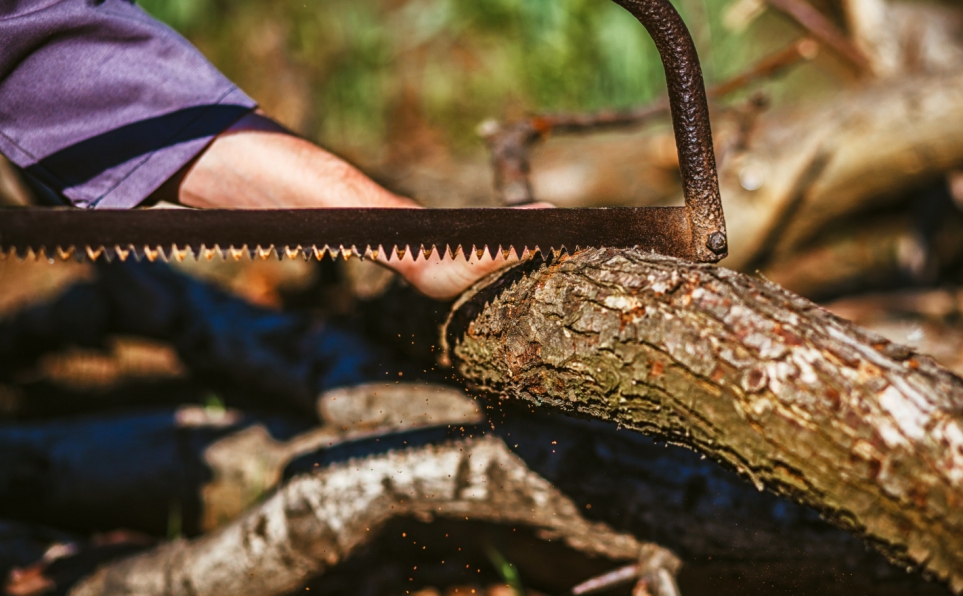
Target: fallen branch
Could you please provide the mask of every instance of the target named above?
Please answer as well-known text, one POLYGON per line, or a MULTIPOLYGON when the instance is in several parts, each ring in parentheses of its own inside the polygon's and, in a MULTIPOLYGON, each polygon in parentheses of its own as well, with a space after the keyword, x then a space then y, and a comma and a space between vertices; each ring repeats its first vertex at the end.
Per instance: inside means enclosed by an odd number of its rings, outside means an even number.
POLYGON ((421 427, 470 425, 480 423, 483 419, 475 403, 454 388, 426 385, 371 384, 349 388, 336 389, 323 394, 318 401, 319 412, 323 425, 283 441, 275 440, 263 424, 253 425, 214 441, 203 450, 203 458, 214 476, 202 488, 203 529, 210 530, 233 520, 276 488, 281 482, 285 468, 296 458, 346 442, 378 437, 421 427))
MULTIPOLYGON (((192 541, 176 541, 151 552, 105 566, 70 591, 71 596, 137 594, 141 596, 181 594, 195 596, 227 594, 261 596, 283 594, 339 562, 371 538, 388 519, 401 516, 462 518, 531 526, 584 552, 620 562, 661 557, 663 568, 674 572, 678 560, 601 524, 585 521, 574 504, 545 481, 533 473, 496 438, 462 439, 443 445, 412 449, 344 462, 313 474, 296 477, 280 491, 242 519, 224 529, 192 541)), ((673 592, 652 591, 653 596, 673 596, 673 592)))
POLYGON ((628 250, 588 250, 528 272, 521 266, 457 304, 446 332, 460 372, 479 389, 621 424, 693 447, 738 470, 760 489, 767 488, 813 506, 834 522, 868 539, 894 560, 914 565, 963 592, 963 381, 925 357, 849 325, 816 306, 765 281, 721 269, 628 250))
MULTIPOLYGON (((809 511, 752 489, 732 474, 686 450, 664 448, 645 437, 600 424, 500 409, 492 426, 472 424, 478 403, 449 390, 391 384, 333 391, 320 400, 325 426, 280 442, 267 433, 284 430, 282 422, 242 418, 230 410, 220 413, 189 406, 169 415, 130 415, 0 428, 0 450, 7 455, 0 467, 0 515, 68 525, 81 532, 118 527, 138 528, 162 535, 168 530, 172 504, 177 506, 180 528, 190 536, 242 514, 242 509, 264 499, 279 480, 283 456, 320 446, 314 453, 297 459, 283 471, 287 478, 344 463, 351 458, 382 457, 386 451, 434 445, 465 433, 476 437, 492 433, 509 444, 530 469, 567 495, 592 518, 666 546, 685 558, 691 578, 713 574, 712 560, 732 574, 741 569, 751 583, 771 589, 803 580, 828 595, 873 591, 878 585, 910 582, 906 589, 925 589, 917 578, 884 566, 847 535, 815 520, 809 511), (111 437, 90 444, 90 436, 111 437), (442 428, 413 429, 440 424, 442 428)), ((22 538, 0 534, 0 570, 11 565, 23 569, 16 585, 27 585, 25 573, 35 570, 61 587, 94 571, 84 560, 61 561, 55 567, 30 565, 40 555, 21 546, 22 538), (58 568, 70 568, 70 582, 59 576, 58 568)), ((351 578, 351 569, 338 568, 322 576, 319 587, 351 578)), ((439 544, 442 554, 451 547, 439 544)))
POLYGON ((789 290, 815 300, 834 298, 847 293, 856 293, 908 284, 927 285, 939 279, 953 278, 963 256, 963 216, 943 197, 936 198, 946 203, 933 205, 932 192, 917 191, 910 196, 912 216, 903 214, 854 217, 824 232, 795 251, 778 252, 759 269, 765 277, 789 290))
POLYGON ((725 265, 738 269, 760 267, 768 258, 780 258, 801 248, 830 223, 894 199, 922 181, 936 179, 963 160, 963 112, 958 108, 963 102, 963 71, 889 80, 864 89, 844 93, 820 109, 801 114, 763 115, 749 150, 727 159, 721 166, 720 176, 730 236, 730 253, 725 265))

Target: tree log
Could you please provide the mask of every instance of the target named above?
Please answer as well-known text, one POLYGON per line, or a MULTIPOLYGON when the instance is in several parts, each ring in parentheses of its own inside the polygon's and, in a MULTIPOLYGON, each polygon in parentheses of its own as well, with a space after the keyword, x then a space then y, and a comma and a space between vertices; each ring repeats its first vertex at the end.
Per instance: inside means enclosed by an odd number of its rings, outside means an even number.
POLYGON ((572 413, 607 420, 698 449, 748 477, 760 490, 767 488, 817 508, 828 519, 867 538, 893 560, 919 567, 963 593, 963 381, 931 360, 856 327, 769 282, 709 265, 698 265, 633 250, 598 249, 516 267, 459 300, 448 323, 447 338, 459 371, 478 389, 572 413))
POLYGON ((937 289, 914 289, 846 297, 823 305, 828 310, 863 327, 886 337, 892 341, 911 346, 916 350, 931 355, 939 362, 958 375, 963 374, 963 292, 960 288, 944 287, 937 289))

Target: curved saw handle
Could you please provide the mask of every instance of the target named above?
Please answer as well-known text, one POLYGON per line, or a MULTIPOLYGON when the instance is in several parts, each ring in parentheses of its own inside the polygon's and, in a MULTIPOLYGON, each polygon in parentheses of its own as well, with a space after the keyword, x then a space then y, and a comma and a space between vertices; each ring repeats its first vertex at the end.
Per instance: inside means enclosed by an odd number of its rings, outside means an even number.
POLYGON ((647 30, 655 42, 664 66, 690 231, 693 251, 701 260, 714 261, 725 255, 727 248, 726 230, 716 168, 706 95, 701 68, 695 46, 684 22, 669 0, 613 0, 637 18, 647 30))

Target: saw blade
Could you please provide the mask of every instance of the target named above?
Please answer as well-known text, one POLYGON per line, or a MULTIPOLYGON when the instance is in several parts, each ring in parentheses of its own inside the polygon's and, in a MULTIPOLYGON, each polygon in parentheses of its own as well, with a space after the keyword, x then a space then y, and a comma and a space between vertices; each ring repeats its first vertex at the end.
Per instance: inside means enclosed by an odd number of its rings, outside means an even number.
POLYGON ((456 209, 405 209, 357 208, 258 210, 135 209, 131 210, 83 210, 68 208, 14 208, 0 210, 0 248, 6 256, 89 260, 131 258, 153 260, 272 258, 375 257, 379 255, 429 257, 436 250, 463 257, 531 252, 570 251, 587 247, 635 247, 681 258, 694 258, 685 207, 612 208, 542 209, 472 208, 456 209))

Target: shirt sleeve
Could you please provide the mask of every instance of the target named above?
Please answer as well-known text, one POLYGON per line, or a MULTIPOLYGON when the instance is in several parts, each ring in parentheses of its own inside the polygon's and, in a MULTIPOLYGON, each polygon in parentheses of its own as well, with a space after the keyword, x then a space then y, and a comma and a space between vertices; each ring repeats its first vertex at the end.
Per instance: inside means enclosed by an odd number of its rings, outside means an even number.
POLYGON ((66 197, 75 206, 87 208, 129 208, 135 206, 204 149, 214 137, 256 107, 256 103, 219 72, 190 43, 128 0, 12 0, 0 3, 0 151, 28 175, 66 197))

